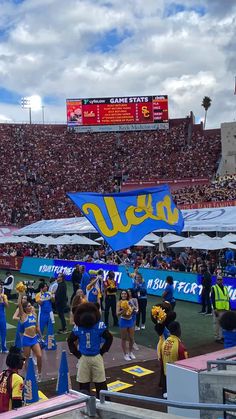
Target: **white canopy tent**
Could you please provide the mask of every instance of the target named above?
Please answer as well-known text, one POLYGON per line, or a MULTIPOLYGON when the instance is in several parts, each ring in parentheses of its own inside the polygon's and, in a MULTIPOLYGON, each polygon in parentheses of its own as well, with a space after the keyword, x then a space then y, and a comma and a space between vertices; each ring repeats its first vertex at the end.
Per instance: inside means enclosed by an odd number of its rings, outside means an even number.
MULTIPOLYGON (((207 208, 184 210, 182 212, 185 222, 184 232, 189 232, 236 232, 236 206, 234 207, 207 208)), ((47 220, 42 220, 18 230, 13 234, 18 236, 25 235, 50 235, 79 234, 98 233, 91 223, 84 217, 76 217, 74 218, 70 218, 47 220)), ((182 240, 183 238, 170 232, 170 234, 177 237, 171 237, 175 239, 170 241, 170 235, 166 234, 163 238, 164 243, 170 243, 178 240, 182 240)), ((162 231, 168 232, 168 230, 154 230, 159 232, 162 231)), ((156 241, 159 243, 158 235, 156 241)))
POLYGON ((153 244, 142 239, 143 240, 141 240, 132 246, 139 247, 137 246, 150 247, 154 247, 154 244, 153 244))

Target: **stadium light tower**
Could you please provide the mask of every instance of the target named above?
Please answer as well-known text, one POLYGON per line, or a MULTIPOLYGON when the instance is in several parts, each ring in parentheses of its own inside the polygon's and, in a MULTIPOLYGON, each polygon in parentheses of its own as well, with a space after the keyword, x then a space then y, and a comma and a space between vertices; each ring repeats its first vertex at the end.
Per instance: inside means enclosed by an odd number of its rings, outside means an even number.
POLYGON ((40 96, 36 95, 34 95, 27 97, 23 97, 21 100, 21 107, 24 109, 29 109, 29 122, 31 125, 32 121, 32 110, 35 111, 40 110, 42 107, 42 101, 40 96))

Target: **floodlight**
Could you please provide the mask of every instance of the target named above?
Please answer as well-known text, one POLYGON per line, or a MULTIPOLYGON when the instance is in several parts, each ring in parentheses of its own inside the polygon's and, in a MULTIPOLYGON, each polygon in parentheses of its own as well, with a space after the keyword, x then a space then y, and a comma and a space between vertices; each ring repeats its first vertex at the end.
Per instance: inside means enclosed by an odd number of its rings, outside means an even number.
POLYGON ((36 111, 41 109, 42 107, 42 101, 40 96, 38 95, 33 95, 29 97, 31 109, 36 111))
POLYGON ((31 111, 37 111, 41 109, 42 109, 43 113, 43 124, 44 122, 44 111, 43 109, 41 97, 38 95, 34 95, 27 97, 23 97, 21 100, 21 104, 22 108, 27 109, 29 109, 29 121, 31 125, 31 111))

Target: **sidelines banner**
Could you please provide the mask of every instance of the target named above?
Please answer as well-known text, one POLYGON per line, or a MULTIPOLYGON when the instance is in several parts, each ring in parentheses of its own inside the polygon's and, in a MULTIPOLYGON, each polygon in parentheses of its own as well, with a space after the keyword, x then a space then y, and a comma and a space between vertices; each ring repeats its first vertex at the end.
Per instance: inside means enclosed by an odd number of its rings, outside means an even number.
POLYGON ((23 261, 23 257, 4 256, 3 256, 0 256, 0 269, 16 270, 20 270, 23 261))
MULTIPOLYGON (((57 277, 58 273, 63 273, 68 281, 70 280, 74 268, 76 264, 84 265, 87 271, 102 269, 104 270, 104 279, 106 279, 109 270, 115 271, 115 278, 119 289, 126 289, 132 287, 132 280, 127 274, 125 266, 116 265, 98 264, 74 261, 25 257, 21 269, 21 273, 48 277, 57 277)), ((165 280, 168 275, 173 276, 175 290, 174 295, 176 299, 186 301, 198 303, 201 301, 201 294, 202 290, 201 281, 201 276, 197 274, 173 271, 164 271, 153 269, 140 268, 139 270, 145 281, 148 294, 160 297, 165 289, 166 284, 165 280)), ((236 278, 224 277, 224 283, 228 288, 231 301, 231 307, 236 310, 236 278)), ((212 277, 213 285, 217 278, 212 277)), ((132 272, 132 268, 128 271, 132 272)))

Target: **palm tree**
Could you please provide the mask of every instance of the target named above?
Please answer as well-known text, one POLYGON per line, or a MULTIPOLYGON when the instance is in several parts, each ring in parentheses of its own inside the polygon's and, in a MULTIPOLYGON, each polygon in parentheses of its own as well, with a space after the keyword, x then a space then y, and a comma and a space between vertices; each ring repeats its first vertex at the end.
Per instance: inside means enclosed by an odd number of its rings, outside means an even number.
POLYGON ((202 101, 202 102, 201 106, 204 107, 205 111, 204 122, 204 128, 205 130, 207 116, 207 112, 211 105, 212 99, 210 97, 206 96, 205 96, 202 101))

